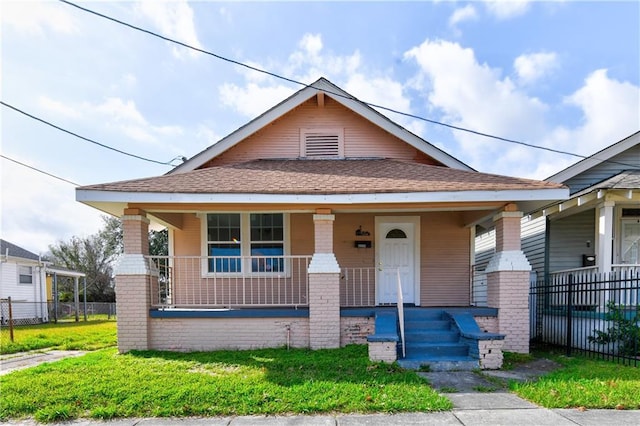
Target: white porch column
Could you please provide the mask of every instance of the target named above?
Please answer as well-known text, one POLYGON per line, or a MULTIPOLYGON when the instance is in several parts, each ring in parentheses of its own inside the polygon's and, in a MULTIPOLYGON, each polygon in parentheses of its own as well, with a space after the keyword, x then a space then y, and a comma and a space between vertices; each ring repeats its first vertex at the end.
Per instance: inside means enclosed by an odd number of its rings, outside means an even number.
POLYGON ((313 217, 314 223, 315 251, 308 269, 309 281, 309 321, 310 345, 311 349, 336 348, 340 347, 340 268, 333 252, 333 224, 335 217, 329 210, 319 209, 313 217))
POLYGON ((597 252, 598 254, 596 262, 599 268, 599 272, 611 272, 612 268, 613 245, 614 213, 615 202, 611 201, 606 201, 598 207, 597 212, 598 216, 596 221, 597 225, 597 252))
POLYGON ((487 279, 487 298, 488 306, 498 308, 498 333, 506 335, 503 349, 514 352, 528 353, 530 336, 529 325, 529 287, 531 266, 521 249, 521 236, 520 232, 522 214, 513 203, 505 206, 504 211, 494 217, 496 229, 496 252, 490 261, 486 269, 487 279))

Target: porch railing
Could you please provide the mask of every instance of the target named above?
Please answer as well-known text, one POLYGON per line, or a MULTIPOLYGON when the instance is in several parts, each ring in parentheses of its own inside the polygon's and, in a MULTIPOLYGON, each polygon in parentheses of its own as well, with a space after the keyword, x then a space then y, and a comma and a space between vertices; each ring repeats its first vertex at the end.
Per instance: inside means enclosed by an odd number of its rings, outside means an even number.
POLYGON ((312 256, 237 256, 215 257, 187 256, 148 256, 149 266, 155 271, 157 276, 152 279, 150 291, 152 308, 221 308, 244 307, 296 307, 308 305, 308 266, 312 256))
POLYGON ((375 290, 376 268, 372 267, 366 267, 350 268, 342 268, 340 292, 341 307, 367 307, 375 305, 375 290))
MULTIPOLYGON (((638 292, 625 288, 628 279, 635 278, 640 274, 640 265, 634 264, 617 264, 612 266, 612 272, 604 274, 595 266, 555 271, 549 274, 548 285, 552 288, 562 288, 571 282, 573 288, 571 304, 579 309, 590 310, 604 306, 612 300, 619 304, 636 305, 640 303, 638 292)), ((553 292, 554 296, 551 297, 551 304, 564 307, 568 302, 566 292, 553 292)))

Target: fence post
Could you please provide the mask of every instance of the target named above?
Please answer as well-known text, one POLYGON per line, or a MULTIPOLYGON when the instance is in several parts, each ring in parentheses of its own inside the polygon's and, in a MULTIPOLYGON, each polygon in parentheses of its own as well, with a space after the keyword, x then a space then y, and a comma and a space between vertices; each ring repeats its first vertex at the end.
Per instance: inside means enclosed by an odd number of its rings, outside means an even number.
POLYGON ((566 349, 566 356, 570 357, 572 352, 572 312, 573 308, 572 306, 573 290, 573 286, 574 278, 573 274, 569 274, 568 279, 567 304, 566 324, 567 330, 566 334, 567 338, 566 349))
POLYGON ((14 342, 14 333, 13 324, 12 305, 12 301, 10 295, 7 300, 8 300, 8 306, 9 326, 9 330, 10 338, 11 342, 14 342))

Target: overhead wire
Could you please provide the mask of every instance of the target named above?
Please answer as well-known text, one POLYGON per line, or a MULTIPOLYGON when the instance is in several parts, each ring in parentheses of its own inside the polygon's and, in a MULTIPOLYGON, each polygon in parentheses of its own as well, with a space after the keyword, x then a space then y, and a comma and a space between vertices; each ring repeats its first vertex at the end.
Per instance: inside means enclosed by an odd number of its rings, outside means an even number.
MULTIPOLYGON (((323 89, 328 94, 356 101, 371 107, 390 112, 410 118, 449 128, 455 130, 465 132, 479 136, 519 145, 535 149, 543 150, 554 153, 585 159, 590 158, 610 163, 614 163, 625 166, 640 169, 640 165, 635 165, 616 161, 608 159, 599 159, 592 156, 587 156, 570 152, 503 137, 458 126, 442 122, 373 103, 360 100, 352 96, 323 89)), ((58 0, 63 3, 83 11, 149 35, 200 53, 211 56, 217 59, 294 84, 305 87, 313 87, 313 84, 309 84, 266 70, 202 49, 126 22, 87 8, 66 0, 58 0)))
POLYGON ((82 185, 66 179, 55 175, 37 168, 6 156, 0 153, 0 157, 12 162, 43 174, 54 178, 77 187, 82 185))
POLYGON ((176 157, 167 162, 158 161, 124 151, 110 146, 80 135, 76 133, 61 127, 27 112, 3 101, 0 101, 0 104, 15 111, 58 130, 99 146, 119 153, 125 155, 152 163, 163 165, 174 166, 172 162, 182 157, 176 157))

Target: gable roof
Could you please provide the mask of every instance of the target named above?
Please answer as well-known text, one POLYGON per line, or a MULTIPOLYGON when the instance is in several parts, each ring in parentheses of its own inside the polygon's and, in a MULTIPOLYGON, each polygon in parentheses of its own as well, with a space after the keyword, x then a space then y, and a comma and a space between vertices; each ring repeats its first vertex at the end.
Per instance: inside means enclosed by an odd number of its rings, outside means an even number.
POLYGON ((204 194, 288 194, 305 195, 402 193, 411 192, 440 192, 525 190, 562 188, 562 184, 453 169, 439 166, 385 159, 324 160, 305 160, 301 159, 281 160, 265 159, 212 167, 179 174, 86 186, 81 189, 121 192, 204 194))
POLYGON ((638 131, 616 143, 588 157, 545 179, 546 181, 563 183, 570 179, 591 168, 611 159, 615 156, 639 144, 640 144, 640 131, 638 131))
POLYGON ((195 170, 275 120, 281 117, 319 93, 323 93, 354 112, 391 134, 439 162, 448 167, 463 170, 473 171, 474 169, 397 124, 365 103, 359 100, 324 78, 321 78, 315 82, 305 87, 280 103, 259 116, 167 173, 172 174, 182 173, 195 170))
POLYGON ((9 256, 19 258, 33 260, 37 261, 40 260, 40 256, 23 248, 4 240, 0 239, 0 255, 4 256, 8 254, 9 256))

